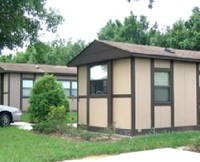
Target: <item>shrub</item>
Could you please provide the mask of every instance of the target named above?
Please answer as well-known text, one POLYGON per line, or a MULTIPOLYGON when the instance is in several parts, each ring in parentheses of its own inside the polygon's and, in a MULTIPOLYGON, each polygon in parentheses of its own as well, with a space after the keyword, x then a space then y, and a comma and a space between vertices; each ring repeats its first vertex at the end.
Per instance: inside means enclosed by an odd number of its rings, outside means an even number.
POLYGON ((51 133, 55 132, 62 133, 66 131, 66 127, 67 127, 66 123, 67 117, 65 113, 65 109, 64 106, 54 107, 56 106, 51 106, 50 109, 49 114, 48 112, 47 120, 41 122, 36 125, 33 126, 33 130, 34 130, 45 133, 51 133))
POLYGON ((52 75, 45 74, 42 78, 39 79, 35 82, 30 95, 29 101, 30 107, 29 105, 28 111, 30 115, 31 121, 36 122, 41 122, 47 120, 48 113, 50 112, 50 107, 53 106, 57 107, 62 106, 64 106, 66 112, 70 111, 69 110, 69 102, 60 83, 56 80, 56 78, 52 75))

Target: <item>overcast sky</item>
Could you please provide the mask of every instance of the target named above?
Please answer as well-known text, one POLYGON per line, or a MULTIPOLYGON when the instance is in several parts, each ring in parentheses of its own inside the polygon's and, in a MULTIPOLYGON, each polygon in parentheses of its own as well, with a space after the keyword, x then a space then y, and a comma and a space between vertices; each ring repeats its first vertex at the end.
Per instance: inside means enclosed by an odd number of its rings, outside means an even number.
MULTIPOLYGON (((129 16, 132 10, 133 14, 138 16, 143 15, 147 16, 147 20, 150 21, 151 27, 156 21, 161 29, 164 26, 169 26, 179 19, 188 19, 191 14, 192 14, 191 10, 196 6, 200 7, 200 0, 155 0, 153 5, 153 9, 148 9, 148 4, 149 0, 144 0, 134 1, 132 0, 130 4, 125 0, 47 0, 47 6, 53 8, 58 9, 65 19, 64 24, 58 28, 57 35, 62 38, 67 39, 71 38, 75 41, 79 39, 85 40, 86 42, 90 42, 97 38, 97 34, 101 28, 105 26, 107 22, 111 19, 113 20, 117 19, 123 21, 125 17, 129 16)), ((55 33, 54 36, 50 35, 44 37, 44 40, 49 40, 55 38, 55 33)))
MULTIPOLYGON (((129 4, 126 0, 47 0, 47 7, 51 7, 60 11, 66 21, 62 24, 64 25, 59 26, 56 34, 46 34, 41 40, 46 42, 51 41, 57 38, 62 38, 66 40, 71 38, 74 42, 80 39, 87 42, 91 42, 97 38, 97 34, 102 27, 104 27, 109 20, 115 20, 117 19, 123 22, 124 18, 129 16, 132 10, 133 14, 138 16, 143 15, 147 16, 147 20, 149 21, 151 27, 157 21, 160 29, 161 29, 165 26, 169 26, 179 19, 183 19, 187 20, 192 13, 192 9, 196 6, 200 7, 200 0, 154 0, 153 8, 149 10, 148 6, 149 0, 140 0, 136 1, 132 0, 129 4)), ((5 50, 4 49, 3 54, 14 53, 18 51, 23 51, 26 49, 22 48, 15 51, 5 50)))

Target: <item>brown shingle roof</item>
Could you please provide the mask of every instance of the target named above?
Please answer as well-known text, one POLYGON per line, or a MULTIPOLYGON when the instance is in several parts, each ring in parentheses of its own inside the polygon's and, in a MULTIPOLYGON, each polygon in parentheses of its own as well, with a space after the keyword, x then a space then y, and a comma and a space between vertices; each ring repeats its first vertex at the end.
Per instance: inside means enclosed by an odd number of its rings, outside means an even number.
POLYGON ((167 57, 182 58, 199 59, 200 59, 200 53, 199 51, 183 50, 173 49, 160 47, 144 45, 140 45, 128 43, 119 42, 103 41, 98 40, 96 41, 104 43, 106 44, 129 52, 134 53, 151 56, 162 56, 167 57))
POLYGON ((99 62, 104 61, 115 59, 125 58, 130 57, 152 58, 175 60, 194 62, 200 62, 200 52, 198 51, 184 50, 172 49, 160 47, 143 45, 131 44, 132 43, 115 42, 107 41, 95 40, 87 46, 82 52, 68 63, 69 66, 76 66, 99 62))
POLYGON ((61 66, 45 65, 29 64, 21 64, 5 63, 0 63, 0 72, 16 72, 33 73, 46 73, 59 74, 63 74, 76 75, 77 71, 77 69, 75 68, 65 66, 61 66))

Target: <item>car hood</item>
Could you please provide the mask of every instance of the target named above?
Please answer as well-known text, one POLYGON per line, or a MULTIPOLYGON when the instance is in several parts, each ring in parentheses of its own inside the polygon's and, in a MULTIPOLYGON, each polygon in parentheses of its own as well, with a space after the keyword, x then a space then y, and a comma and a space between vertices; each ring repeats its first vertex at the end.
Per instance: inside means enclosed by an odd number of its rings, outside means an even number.
POLYGON ((3 111, 7 111, 12 112, 19 111, 19 109, 14 107, 4 105, 0 105, 0 112, 3 111))

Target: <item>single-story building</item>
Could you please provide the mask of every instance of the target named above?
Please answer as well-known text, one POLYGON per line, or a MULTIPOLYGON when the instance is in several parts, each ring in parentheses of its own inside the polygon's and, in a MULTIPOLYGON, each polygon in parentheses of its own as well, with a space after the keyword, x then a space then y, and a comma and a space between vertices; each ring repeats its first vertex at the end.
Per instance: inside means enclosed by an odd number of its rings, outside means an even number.
POLYGON ((56 77, 58 81, 61 81, 64 90, 70 101, 70 107, 71 111, 76 111, 77 109, 77 72, 76 68, 72 68, 65 66, 40 65, 28 64, 18 64, 4 63, 0 63, 0 104, 3 105, 13 106, 19 108, 23 111, 27 111, 28 107, 28 100, 30 92, 30 91, 33 86, 34 81, 40 77, 42 77, 45 73, 52 74, 56 77))
POLYGON ((134 135, 153 131, 172 130, 200 129, 200 101, 199 97, 200 73, 200 52, 184 50, 178 50, 152 46, 138 45, 126 43, 95 40, 90 44, 76 57, 67 66, 76 66, 78 75, 78 124, 83 124, 87 126, 89 130, 98 130, 113 124, 118 132, 122 134, 134 135))

